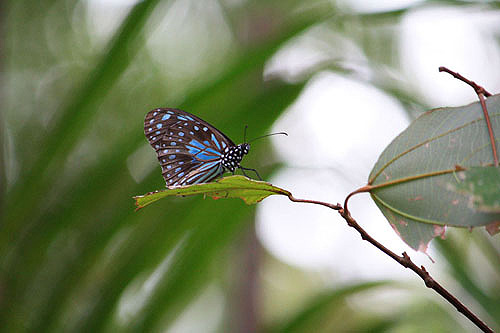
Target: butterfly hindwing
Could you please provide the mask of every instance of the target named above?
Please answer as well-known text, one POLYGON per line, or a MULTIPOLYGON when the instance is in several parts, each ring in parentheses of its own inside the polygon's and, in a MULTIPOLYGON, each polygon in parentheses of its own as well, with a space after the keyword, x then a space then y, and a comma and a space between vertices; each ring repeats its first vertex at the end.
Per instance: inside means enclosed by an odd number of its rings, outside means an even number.
POLYGON ((201 119, 185 111, 169 108, 159 108, 147 113, 144 124, 144 132, 150 144, 155 150, 162 169, 162 174, 168 186, 185 185, 208 182, 222 174, 224 170, 221 164, 221 157, 225 148, 236 146, 230 139, 217 129, 201 119))

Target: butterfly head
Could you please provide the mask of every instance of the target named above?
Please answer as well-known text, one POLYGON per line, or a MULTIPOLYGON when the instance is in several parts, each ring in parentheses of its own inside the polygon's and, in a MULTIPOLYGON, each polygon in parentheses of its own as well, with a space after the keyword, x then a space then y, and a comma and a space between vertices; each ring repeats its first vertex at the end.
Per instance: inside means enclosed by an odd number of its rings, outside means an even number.
POLYGON ((241 147, 242 151, 244 155, 248 154, 250 149, 250 144, 246 143, 242 143, 244 144, 240 144, 237 146, 241 147))

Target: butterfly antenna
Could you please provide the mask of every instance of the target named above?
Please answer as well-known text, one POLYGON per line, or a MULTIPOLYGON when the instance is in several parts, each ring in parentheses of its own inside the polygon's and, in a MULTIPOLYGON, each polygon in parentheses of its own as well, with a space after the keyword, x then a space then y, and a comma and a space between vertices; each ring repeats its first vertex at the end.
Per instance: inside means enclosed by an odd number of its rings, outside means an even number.
POLYGON ((288 136, 289 135, 285 132, 276 132, 278 133, 265 134, 267 135, 260 136, 251 140, 248 142, 246 143, 249 143, 255 141, 255 140, 270 136, 277 135, 284 135, 288 136))
POLYGON ((246 123, 244 131, 244 137, 243 142, 246 142, 246 134, 248 126, 246 123))

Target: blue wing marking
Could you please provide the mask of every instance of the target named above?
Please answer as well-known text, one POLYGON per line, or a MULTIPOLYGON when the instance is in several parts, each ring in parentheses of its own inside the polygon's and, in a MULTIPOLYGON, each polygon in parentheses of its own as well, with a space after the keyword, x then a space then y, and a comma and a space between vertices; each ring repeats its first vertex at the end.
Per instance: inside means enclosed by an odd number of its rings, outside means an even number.
POLYGON ((192 155, 195 155, 199 153, 206 148, 205 147, 205 146, 197 141, 197 140, 192 139, 188 144, 192 146, 185 146, 189 149, 189 153, 192 155))
POLYGON ((215 161, 213 162, 206 163, 197 170, 202 171, 204 171, 208 169, 209 169, 220 162, 216 161, 215 161))
POLYGON ((219 150, 221 150, 221 148, 218 141, 217 140, 214 134, 212 132, 211 137, 212 141, 213 141, 219 150))
MULTIPOLYGON (((188 184, 196 184, 200 183, 207 182, 223 173, 223 170, 220 164, 218 164, 210 163, 211 169, 209 167, 207 171, 204 165, 203 169, 204 167, 206 171, 202 172, 201 168, 194 171, 192 176, 186 179, 183 179, 182 182, 184 182, 188 184)), ((189 173, 186 177, 190 176, 193 173, 189 173)))
POLYGON ((217 155, 220 156, 221 154, 221 153, 211 148, 207 148, 206 151, 217 155))
MULTIPOLYGON (((191 155, 194 156, 199 159, 204 160, 211 160, 213 159, 221 156, 221 153, 211 148, 207 148, 207 146, 206 146, 194 139, 189 142, 190 143, 186 147, 191 155)), ((208 140, 207 142, 206 140, 207 144, 209 144, 208 140)))
POLYGON ((205 161, 210 160, 212 160, 217 157, 215 155, 209 154, 205 152, 201 152, 195 156, 197 158, 205 161))
POLYGON ((192 140, 188 143, 190 144, 197 147, 201 150, 205 149, 205 145, 202 144, 196 140, 192 139, 194 140, 192 140))

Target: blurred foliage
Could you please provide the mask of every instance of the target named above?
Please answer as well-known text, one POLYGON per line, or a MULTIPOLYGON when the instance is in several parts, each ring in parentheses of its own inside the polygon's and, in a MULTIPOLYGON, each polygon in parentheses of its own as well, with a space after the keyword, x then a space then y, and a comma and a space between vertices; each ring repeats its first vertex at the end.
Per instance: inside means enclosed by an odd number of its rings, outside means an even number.
MULTIPOLYGON (((144 113, 157 106, 181 107, 211 122, 237 141, 247 123, 252 136, 265 134, 276 119, 298 97, 309 77, 318 71, 327 69, 357 76, 337 58, 349 57, 345 53, 311 66, 295 80, 261 79, 266 64, 277 51, 318 27, 341 34, 360 46, 368 60, 364 65, 375 70, 370 83, 399 99, 412 115, 427 107, 382 68, 394 66, 398 24, 407 9, 360 15, 321 1, 189 1, 145 0, 119 10, 92 0, 3 1, 0 14, 1 30, 2 102, 0 148, 1 221, 0 242, 0 329, 6 332, 93 331, 156 331, 179 326, 178 317, 215 286, 206 311, 220 305, 224 310, 211 329, 220 330, 255 327, 271 331, 289 328, 299 332, 323 326, 327 330, 413 331, 470 329, 467 322, 434 295, 422 300, 412 286, 404 289, 415 301, 385 313, 351 302, 350 298, 390 284, 375 281, 362 283, 354 282, 332 288, 319 281, 293 310, 287 311, 287 299, 311 282, 313 274, 305 274, 285 292, 283 317, 264 323, 268 316, 259 309, 270 308, 260 303, 252 324, 234 323, 235 318, 246 318, 241 307, 232 305, 239 289, 249 285, 234 282, 245 267, 238 261, 250 248, 238 246, 253 223, 253 209, 239 200, 204 200, 200 198, 174 198, 135 213, 131 196, 163 187, 163 182, 153 153, 142 134, 144 113)), ((475 309, 500 328, 499 271, 488 272, 489 283, 478 282, 466 250, 445 248, 452 242, 442 242, 454 278, 478 304, 475 309)), ((275 168, 264 140, 255 143, 246 162, 268 176, 275 168)), ((477 251, 498 269, 499 247, 486 238, 478 242, 477 251)), ((264 271, 269 260, 264 254, 253 270, 264 271)), ((186 322, 207 321, 203 310, 186 322)), ((267 289, 259 274, 250 274, 264 285, 257 295, 267 289)), ((449 5, 463 6, 467 3, 448 1, 449 5)))

